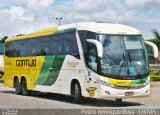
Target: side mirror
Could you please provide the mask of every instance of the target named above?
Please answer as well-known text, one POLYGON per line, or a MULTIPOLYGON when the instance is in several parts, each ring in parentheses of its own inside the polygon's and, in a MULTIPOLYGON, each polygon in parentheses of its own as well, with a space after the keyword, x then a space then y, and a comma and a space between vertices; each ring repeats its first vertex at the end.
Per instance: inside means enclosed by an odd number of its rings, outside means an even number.
POLYGON ((152 47, 153 55, 154 58, 158 58, 158 47, 153 43, 149 41, 145 41, 146 44, 152 47))
POLYGON ((99 41, 91 39, 87 39, 87 42, 94 44, 95 44, 95 45, 97 49, 98 57, 102 58, 103 54, 103 47, 101 43, 99 41))

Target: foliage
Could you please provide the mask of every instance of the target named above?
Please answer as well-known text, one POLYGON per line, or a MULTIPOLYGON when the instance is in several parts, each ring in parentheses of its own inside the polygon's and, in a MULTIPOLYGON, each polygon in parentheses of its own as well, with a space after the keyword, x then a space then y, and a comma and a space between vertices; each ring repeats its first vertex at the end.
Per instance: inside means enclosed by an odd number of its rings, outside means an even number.
POLYGON ((152 81, 160 81, 160 70, 151 70, 150 73, 150 77, 152 81))
POLYGON ((16 35, 16 37, 25 35, 23 34, 20 34, 16 35))
POLYGON ((0 39, 0 43, 4 43, 7 38, 8 40, 8 36, 5 36, 0 39))
POLYGON ((0 83, 3 83, 4 79, 5 78, 1 75, 3 74, 0 74, 0 83))
POLYGON ((4 83, 3 79, 1 77, 0 79, 0 83, 4 83))
POLYGON ((156 44, 159 50, 160 48, 160 33, 156 30, 151 31, 153 32, 153 35, 155 39, 148 40, 156 44))
MULTIPOLYGON (((5 37, 0 38, 0 43, 4 43, 6 39, 10 38, 7 36, 3 36, 5 37)), ((20 34, 16 35, 16 37, 25 35, 23 34, 20 34)))

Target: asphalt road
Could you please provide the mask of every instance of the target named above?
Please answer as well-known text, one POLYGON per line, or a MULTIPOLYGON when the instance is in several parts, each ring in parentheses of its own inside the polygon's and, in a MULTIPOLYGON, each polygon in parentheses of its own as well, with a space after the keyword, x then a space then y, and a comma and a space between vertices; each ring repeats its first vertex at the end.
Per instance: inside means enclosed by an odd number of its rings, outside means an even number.
POLYGON ((8 109, 6 108, 13 109, 113 109, 111 108, 118 109, 124 108, 128 109, 132 109, 149 108, 159 109, 160 107, 160 88, 159 86, 151 87, 151 95, 147 97, 140 98, 136 98, 124 99, 122 104, 116 104, 114 100, 108 100, 98 99, 100 100, 94 99, 84 99, 84 100, 83 104, 75 104, 72 97, 63 95, 56 94, 52 94, 44 93, 38 95, 28 96, 16 95, 14 91, 14 89, 12 89, 5 87, 2 85, 0 85, 0 108, 3 109, 8 109))

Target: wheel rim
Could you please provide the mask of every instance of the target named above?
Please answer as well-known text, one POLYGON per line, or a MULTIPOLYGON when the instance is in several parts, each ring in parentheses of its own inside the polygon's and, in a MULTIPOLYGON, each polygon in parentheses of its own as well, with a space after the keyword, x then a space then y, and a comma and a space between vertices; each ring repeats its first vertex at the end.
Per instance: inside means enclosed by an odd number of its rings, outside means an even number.
POLYGON ((75 99, 77 99, 78 95, 78 86, 79 85, 75 84, 75 99))

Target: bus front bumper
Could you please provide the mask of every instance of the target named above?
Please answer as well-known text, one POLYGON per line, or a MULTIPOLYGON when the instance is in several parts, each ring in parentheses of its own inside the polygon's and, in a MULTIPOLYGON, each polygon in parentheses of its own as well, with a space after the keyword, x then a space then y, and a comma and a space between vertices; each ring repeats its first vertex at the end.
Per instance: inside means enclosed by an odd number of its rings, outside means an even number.
POLYGON ((128 89, 130 88, 126 89, 119 89, 108 87, 103 85, 99 85, 99 96, 103 98, 110 98, 117 99, 130 98, 141 97, 148 96, 150 93, 150 84, 146 85, 145 87, 137 89, 128 89))

